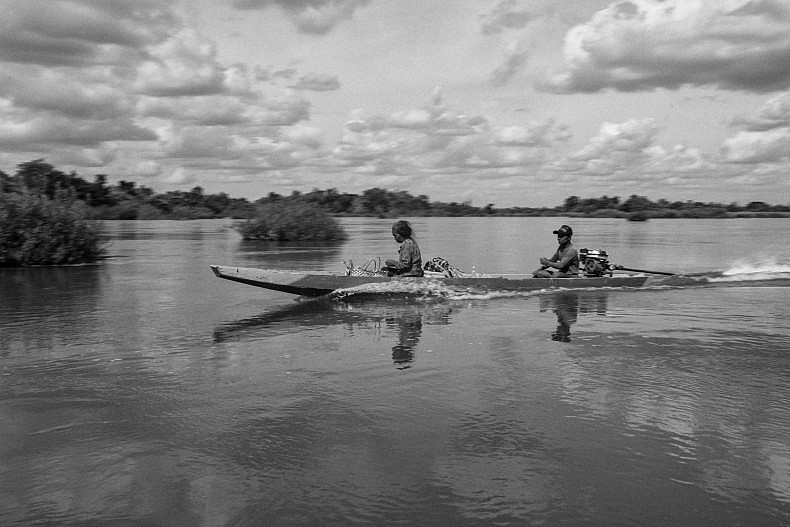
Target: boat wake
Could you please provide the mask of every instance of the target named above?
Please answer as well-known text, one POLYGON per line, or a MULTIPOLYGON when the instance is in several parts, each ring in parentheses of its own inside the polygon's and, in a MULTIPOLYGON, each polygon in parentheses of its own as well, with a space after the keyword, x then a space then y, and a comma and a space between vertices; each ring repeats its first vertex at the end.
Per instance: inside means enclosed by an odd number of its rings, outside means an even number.
POLYGON ((460 299, 462 295, 469 295, 470 291, 466 288, 461 289, 450 286, 439 280, 428 280, 419 282, 409 281, 394 281, 379 283, 370 283, 351 288, 335 290, 330 296, 338 299, 384 296, 396 296, 403 297, 433 299, 437 298, 460 299))
MULTIPOLYGON (((557 291, 556 287, 531 291, 508 291, 469 287, 455 287, 438 280, 428 280, 419 282, 409 281, 393 281, 382 283, 370 283, 351 288, 335 290, 330 296, 339 299, 377 297, 388 296, 408 297, 418 299, 477 300, 510 297, 534 296, 557 291)), ((756 264, 738 263, 729 269, 660 277, 641 289, 656 289, 694 287, 735 286, 770 286, 783 287, 790 286, 790 264, 771 262, 756 264)))
POLYGON ((697 273, 672 275, 655 285, 661 287, 725 286, 774 286, 781 287, 790 286, 790 264, 779 262, 771 261, 758 263, 746 263, 740 262, 735 264, 729 269, 697 273))
POLYGON ((710 278, 712 282, 735 282, 758 281, 768 281, 790 279, 790 264, 778 262, 764 262, 762 263, 739 263, 730 269, 722 272, 720 276, 710 278))
POLYGON ((502 298, 531 297, 542 295, 548 293, 555 293, 565 291, 624 289, 619 287, 609 288, 605 287, 587 288, 550 288, 521 291, 490 289, 486 287, 454 286, 449 285, 439 280, 429 280, 420 282, 406 281, 394 281, 383 283, 370 283, 351 288, 335 290, 329 296, 338 300, 362 300, 366 298, 375 299, 385 297, 407 298, 412 301, 426 301, 447 300, 451 301, 466 300, 485 300, 502 298))

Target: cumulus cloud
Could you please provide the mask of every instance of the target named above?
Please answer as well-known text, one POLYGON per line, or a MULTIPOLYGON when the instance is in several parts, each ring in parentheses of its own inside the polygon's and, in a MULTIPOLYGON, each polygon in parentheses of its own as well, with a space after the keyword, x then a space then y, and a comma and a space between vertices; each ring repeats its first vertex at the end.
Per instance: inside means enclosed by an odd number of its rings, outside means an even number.
POLYGON ((312 149, 319 149, 322 145, 322 131, 316 127, 307 125, 302 122, 293 126, 278 129, 280 138, 292 144, 302 145, 312 149))
POLYGON ((440 89, 435 89, 429 103, 421 107, 368 117, 357 115, 346 124, 346 134, 332 151, 332 160, 341 166, 354 167, 358 170, 380 174, 388 170, 395 174, 436 173, 473 173, 481 179, 501 177, 503 171, 515 168, 535 167, 546 160, 551 149, 566 141, 570 135, 566 127, 556 125, 553 120, 503 127, 493 128, 484 116, 466 114, 445 104, 440 89))
POLYGON ((684 85, 713 86, 724 89, 766 91, 784 88, 790 83, 790 7, 784 0, 700 0, 696 1, 676 0, 624 0, 596 13, 588 23, 574 27, 566 35, 564 49, 565 64, 563 69, 553 72, 543 86, 547 89, 564 92, 594 92, 606 89, 627 91, 648 90, 660 87, 674 89, 684 85))
POLYGON ((249 121, 245 116, 248 106, 236 98, 220 95, 185 98, 177 98, 173 100, 155 97, 143 97, 139 100, 137 111, 140 116, 147 117, 154 117, 171 120, 187 124, 212 126, 217 125, 228 125, 241 124, 249 121))
POLYGON ((133 174, 139 177, 149 179, 157 177, 162 173, 164 167, 159 162, 151 160, 147 160, 136 163, 132 170, 133 174))
POLYGON ((298 90, 321 91, 333 91, 339 89, 341 85, 337 77, 332 75, 311 73, 300 77, 297 83, 291 86, 293 88, 298 90))
POLYGON ((267 95, 260 94, 251 100, 245 100, 225 95, 219 95, 177 98, 173 100, 153 97, 141 98, 137 108, 140 116, 161 118, 184 124, 208 126, 230 126, 237 125, 245 127, 254 126, 264 127, 293 125, 309 117, 310 102, 294 94, 267 95))
POLYGON ((274 6, 278 7, 286 13, 300 31, 307 33, 322 34, 329 32, 338 24, 353 17, 355 11, 369 2, 369 0, 312 0, 308 1, 302 0, 233 0, 232 4, 235 8, 245 10, 266 8, 274 6))
POLYGON ((0 146, 7 149, 26 151, 40 150, 45 151, 54 146, 60 145, 91 146, 108 141, 132 141, 153 140, 157 137, 148 130, 138 127, 129 119, 100 120, 102 121, 84 120, 77 121, 61 116, 36 117, 15 120, 0 117, 0 146))
POLYGON ((164 178, 164 182, 171 185, 180 186, 194 184, 196 180, 193 174, 190 174, 187 170, 182 167, 178 167, 173 170, 164 178))
POLYGON ((668 150, 658 145, 645 149, 644 172, 659 175, 670 178, 678 176, 689 177, 687 175, 704 177, 714 172, 718 165, 712 161, 699 149, 683 144, 677 144, 668 150))
POLYGON ((528 59, 527 49, 520 40, 514 40, 507 47, 503 62, 492 72, 491 81, 495 86, 500 86, 506 83, 517 73, 524 67, 528 59))
MULTIPOLYGON (((134 97, 125 91, 122 86, 115 85, 104 75, 96 75, 86 78, 65 69, 47 69, 36 66, 24 66, 17 64, 5 64, 0 71, 0 94, 13 100, 15 106, 27 113, 52 112, 72 118, 112 119, 129 111, 134 103, 134 97)), ((6 108, 3 113, 8 114, 10 108, 6 108)))
POLYGON ((785 92, 769 99, 752 114, 744 118, 736 119, 733 124, 741 124, 746 125, 748 130, 753 131, 764 131, 779 127, 785 127, 790 126, 790 93, 785 92))
POLYGON ((445 136, 459 136, 479 133, 488 127, 488 122, 486 118, 480 115, 468 115, 464 112, 453 110, 446 107, 439 92, 434 91, 431 103, 422 107, 393 112, 385 116, 378 115, 368 118, 361 118, 351 121, 346 125, 349 130, 360 132, 380 130, 387 128, 411 130, 434 135, 445 136))
POLYGON ((740 132, 733 137, 726 140, 723 146, 723 152, 727 161, 734 163, 764 163, 787 162, 790 158, 790 126, 779 127, 764 131, 746 131, 740 132))
POLYGON ((74 0, 53 1, 49 0, 3 0, 0 6, 0 61, 44 65, 106 65, 119 64, 130 56, 137 55, 144 46, 162 41, 168 36, 170 27, 177 22, 172 9, 164 8, 162 0, 141 0, 133 2, 74 0))
POLYGON ((264 96, 259 99, 258 104, 251 104, 248 108, 248 116, 251 121, 258 124, 269 126, 284 126, 293 125, 309 118, 309 110, 311 105, 309 101, 297 95, 290 93, 284 93, 278 95, 266 97, 264 96))
POLYGON ((62 165, 88 167, 102 167, 115 160, 118 152, 117 148, 112 143, 106 143, 97 148, 64 148, 51 150, 48 159, 56 165, 62 165))
MULTIPOLYGON (((0 34, 0 145, 6 152, 33 153, 67 165, 98 167, 117 161, 115 171, 133 176, 160 177, 172 184, 192 182, 197 175, 219 169, 251 171, 298 164, 317 154, 321 146, 320 130, 297 126, 310 117, 310 102, 298 93, 271 83, 279 74, 241 64, 221 65, 215 45, 190 28, 177 16, 168 0, 113 1, 67 0, 57 2, 2 0, 3 15, 0 24, 6 31, 0 34), (30 46, 22 53, 14 48, 24 42, 30 46), (173 171, 176 163, 187 171, 173 171), (48 46, 59 50, 56 56, 48 46)), ((307 74, 301 80, 304 89, 329 89, 337 79, 307 74)))
POLYGON ((769 99, 749 115, 734 120, 732 124, 745 126, 745 130, 739 132, 724 141, 721 148, 721 154, 727 162, 740 165, 751 164, 773 164, 785 170, 786 163, 790 161, 790 92, 783 92, 769 99))
POLYGON ((233 155, 234 145, 234 137, 227 135, 214 133, 217 131, 204 127, 184 127, 175 129, 163 140, 164 157, 171 158, 225 158, 233 155))
POLYGON ((537 16, 532 13, 527 3, 522 0, 502 0, 487 13, 480 16, 481 22, 481 30, 483 34, 492 34, 501 32, 508 29, 519 29, 524 27, 537 16))
POLYGON ((723 175, 722 169, 699 149, 682 144, 676 144, 668 149, 656 142, 660 128, 651 118, 614 123, 604 123, 597 134, 580 150, 564 158, 546 163, 540 170, 545 173, 562 174, 566 181, 577 181, 582 177, 585 184, 607 186, 617 184, 619 189, 637 185, 642 191, 666 189, 668 185, 680 184, 691 185, 707 184, 711 178, 723 175))
POLYGON ((587 145, 572 156, 573 159, 582 160, 600 159, 608 156, 640 154, 643 150, 652 145, 654 139, 660 128, 653 119, 645 119, 637 120, 633 119, 622 123, 612 123, 606 122, 602 124, 598 133, 587 145))
POLYGON ((567 141, 571 135, 567 126, 556 126, 554 119, 547 119, 542 122, 531 123, 526 126, 514 126, 502 127, 493 131, 492 138, 495 144, 502 146, 548 146, 567 141))
POLYGON ((222 92, 225 76, 222 69, 216 61, 216 51, 214 45, 203 40, 192 30, 183 30, 160 45, 149 48, 150 59, 139 64, 136 86, 137 91, 143 94, 161 96, 205 95, 222 92))

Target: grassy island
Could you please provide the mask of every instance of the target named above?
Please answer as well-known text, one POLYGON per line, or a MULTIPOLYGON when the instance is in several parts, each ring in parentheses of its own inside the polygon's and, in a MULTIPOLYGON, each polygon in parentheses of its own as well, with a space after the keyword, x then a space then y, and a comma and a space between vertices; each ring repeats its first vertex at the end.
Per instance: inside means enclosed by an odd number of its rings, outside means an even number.
POLYGON ((57 265, 95 262, 104 255, 104 248, 96 227, 85 221, 85 213, 83 205, 72 200, 56 199, 19 193, 0 193, 0 266, 57 265))
POLYGON ((245 240, 295 241, 304 240, 341 240, 346 238, 346 234, 335 218, 329 215, 324 209, 312 204, 293 204, 282 202, 264 203, 259 207, 255 218, 236 223, 235 227, 245 240))

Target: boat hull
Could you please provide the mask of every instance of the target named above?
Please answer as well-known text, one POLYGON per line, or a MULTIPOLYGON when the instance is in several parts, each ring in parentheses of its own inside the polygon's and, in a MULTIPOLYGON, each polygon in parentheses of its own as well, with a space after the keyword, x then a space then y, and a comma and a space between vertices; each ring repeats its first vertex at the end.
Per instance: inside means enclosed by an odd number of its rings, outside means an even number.
POLYGON ((645 287, 650 277, 633 275, 604 277, 554 278, 534 278, 530 275, 519 275, 480 277, 457 277, 453 278, 435 277, 396 277, 374 276, 351 276, 334 274, 327 272, 300 272, 227 266, 211 265, 211 269, 217 277, 249 285, 282 292, 304 296, 322 296, 341 289, 348 289, 368 284, 384 284, 394 281, 407 281, 413 283, 440 283, 448 287, 498 291, 530 291, 546 289, 577 289, 611 287, 645 287))

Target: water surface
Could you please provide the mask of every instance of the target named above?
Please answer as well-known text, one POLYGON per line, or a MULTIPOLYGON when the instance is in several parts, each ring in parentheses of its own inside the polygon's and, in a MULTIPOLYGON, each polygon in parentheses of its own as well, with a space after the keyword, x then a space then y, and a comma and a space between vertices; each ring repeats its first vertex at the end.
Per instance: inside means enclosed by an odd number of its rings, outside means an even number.
MULTIPOLYGON (((790 306, 790 262, 780 249, 790 243, 788 220, 573 220, 577 247, 606 248, 615 262, 636 268, 679 271, 696 277, 691 285, 643 290, 587 290, 522 294, 394 293, 307 301, 214 278, 208 264, 342 271, 344 259, 390 258, 396 251, 387 220, 343 219, 351 238, 342 244, 243 243, 227 221, 104 223, 113 258, 91 267, 0 269, 0 525, 221 526, 296 525, 787 525, 790 517, 790 306)), ((414 218, 424 257, 445 256, 457 267, 484 272, 517 273, 536 268, 538 255, 551 255, 556 241, 550 230, 571 220, 560 218, 414 218)))

